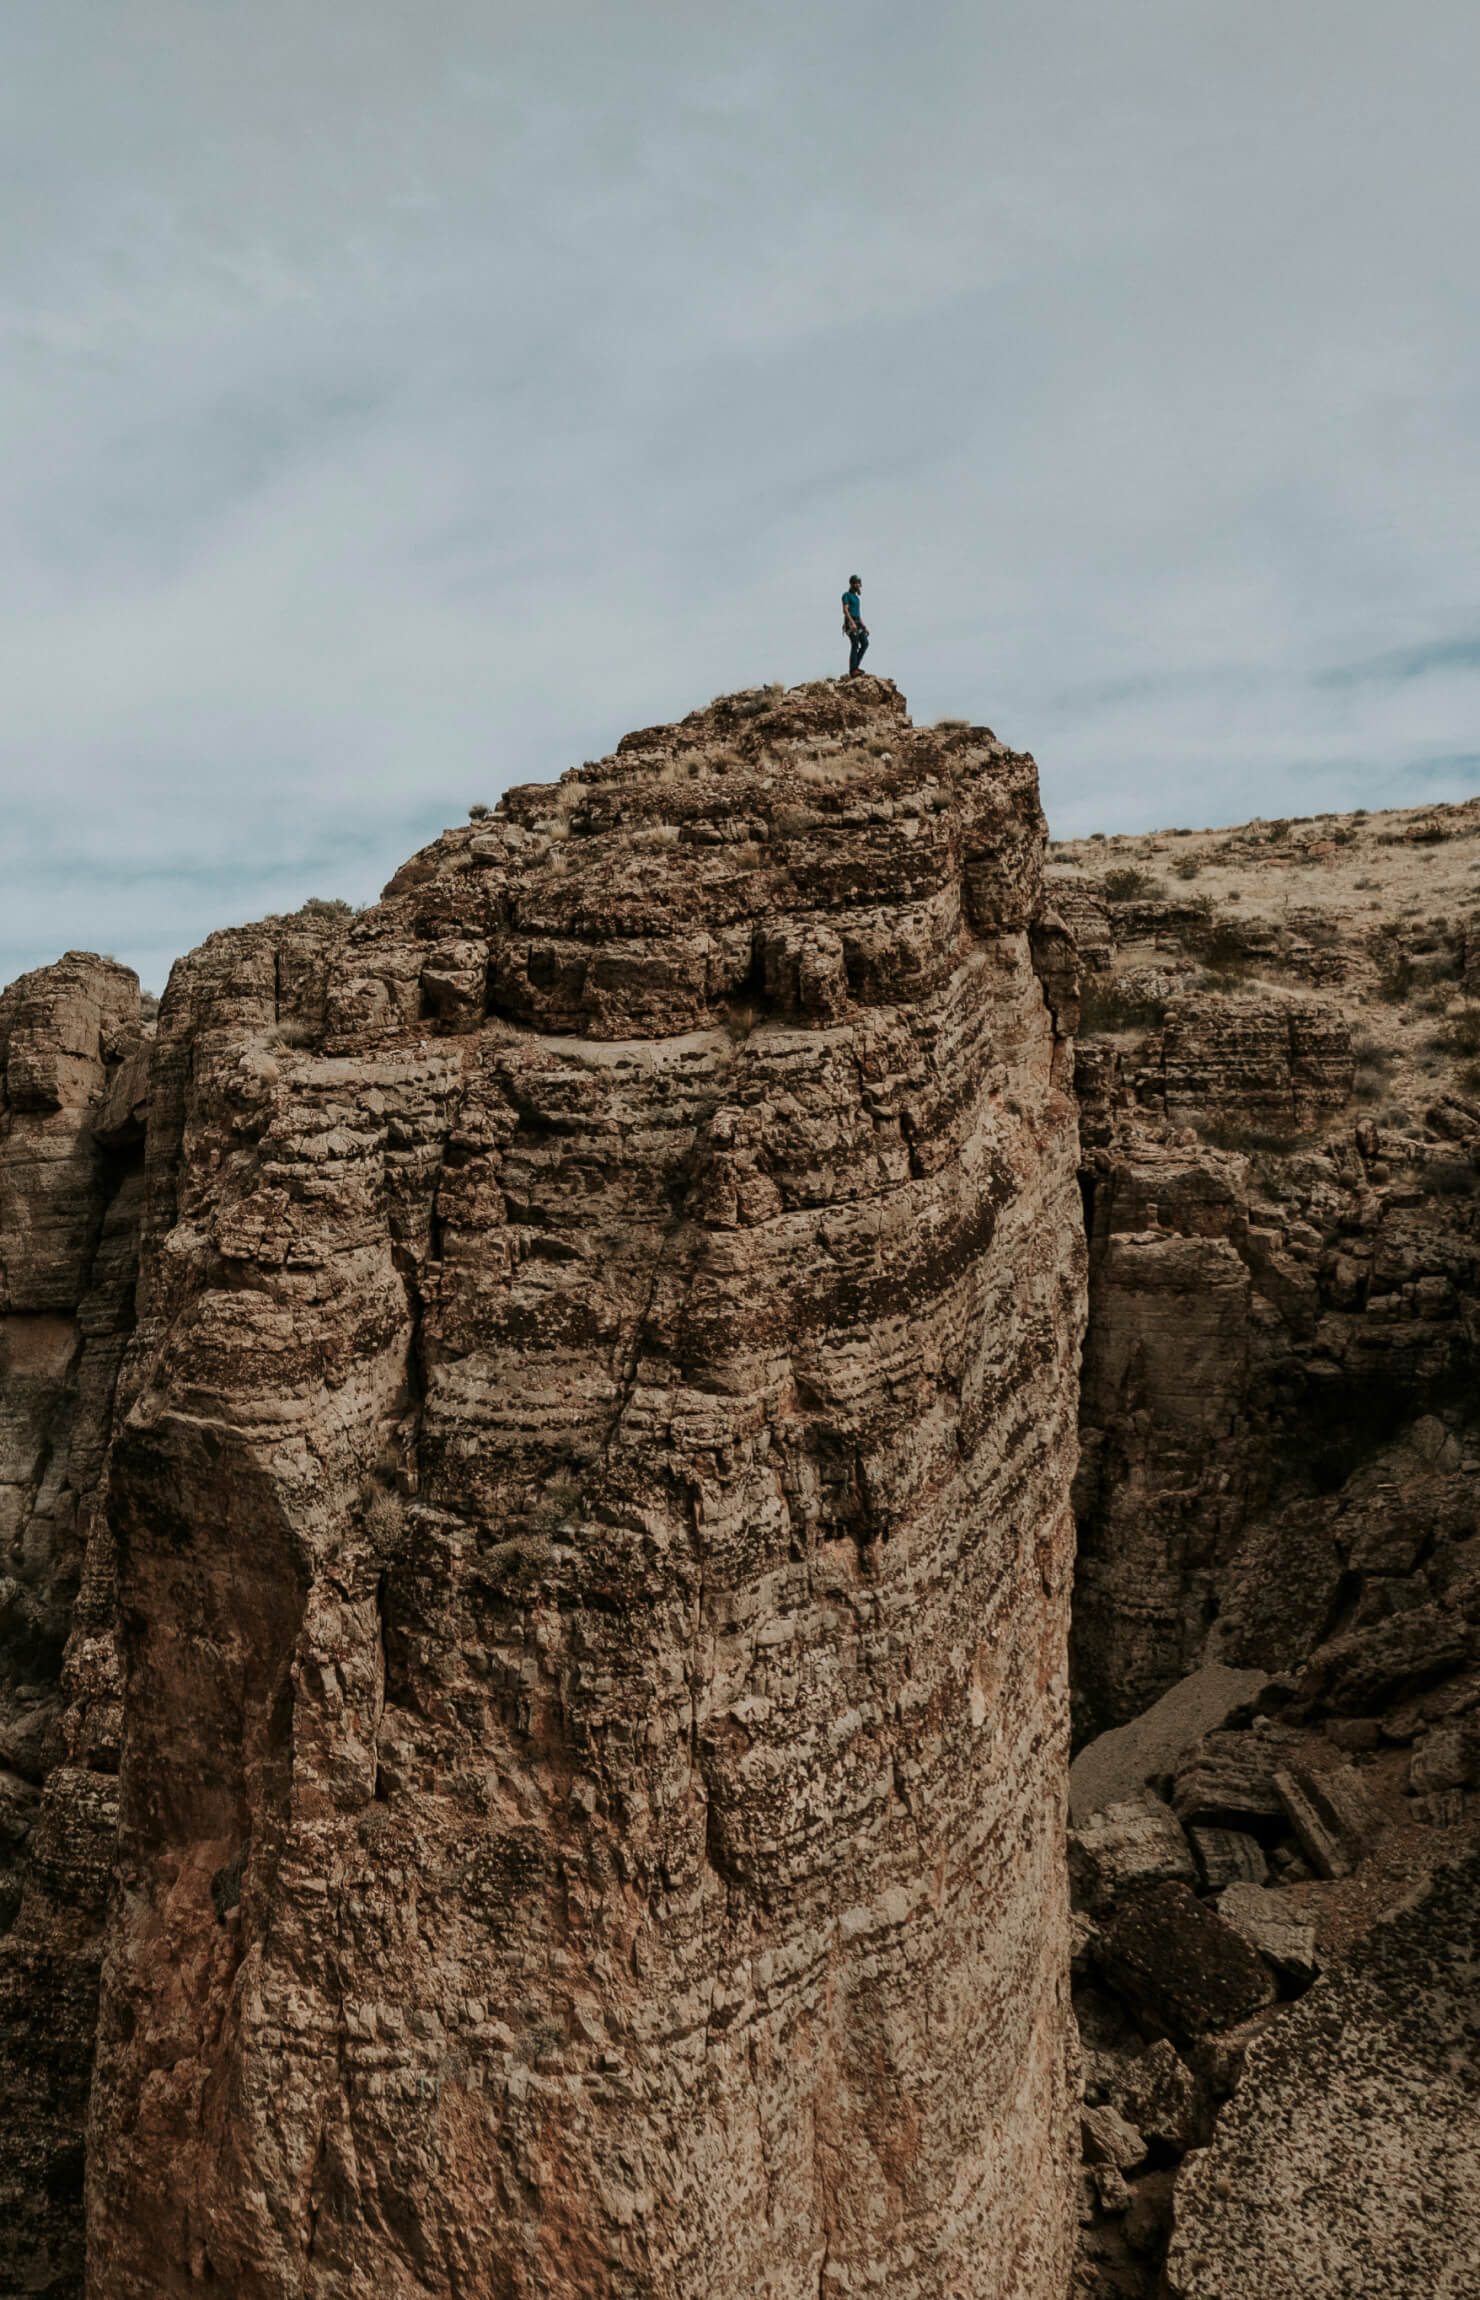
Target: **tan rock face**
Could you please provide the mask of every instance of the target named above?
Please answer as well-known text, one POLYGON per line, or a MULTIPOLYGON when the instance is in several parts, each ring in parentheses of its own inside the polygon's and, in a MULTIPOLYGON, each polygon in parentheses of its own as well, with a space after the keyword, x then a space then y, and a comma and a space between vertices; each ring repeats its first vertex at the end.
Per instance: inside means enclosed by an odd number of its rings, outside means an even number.
MULTIPOLYGON (((297 920, 215 937, 172 978, 150 1076, 148 1212, 128 1415, 109 1472, 126 1674, 121 1832, 89 2139, 89 2291, 99 2300, 168 2295, 741 2295, 1056 2300, 1068 2277, 1067 1917, 1063 1881, 1070 1472, 1084 1265, 1065 1054, 1032 959, 1042 833, 1032 766, 980 730, 914 731, 887 681, 728 699, 436 842, 352 928, 297 920)), ((1049 929, 1039 956, 1054 1007, 1073 998, 1072 955, 1049 929)))
POLYGON ((104 1124, 116 1082, 143 1048, 136 977, 111 961, 73 952, 56 965, 23 977, 0 996, 0 2229, 0 2291, 68 2297, 82 2292, 82 2143, 95 2021, 101 1928, 116 1817, 117 1716, 113 1597, 100 1511, 118 1375, 132 1316, 142 1178, 142 1130, 123 1109, 104 1124))

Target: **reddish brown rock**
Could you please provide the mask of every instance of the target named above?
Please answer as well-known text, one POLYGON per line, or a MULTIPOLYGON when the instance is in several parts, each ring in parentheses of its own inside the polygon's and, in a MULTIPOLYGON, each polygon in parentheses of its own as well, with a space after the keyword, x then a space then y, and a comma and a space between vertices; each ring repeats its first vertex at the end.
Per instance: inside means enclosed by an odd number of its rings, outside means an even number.
MULTIPOLYGON (((1064 1866, 1069 1468, 1083 1277, 1067 1046, 1033 967, 1042 836, 1032 765, 979 729, 915 732, 886 681, 729 698, 434 842, 354 924, 283 922, 215 937, 171 979, 150 1080, 149 1200, 131 1409, 110 1468, 127 1670, 120 1864, 92 2107, 89 2277, 94 2300, 249 2295, 840 2295, 883 2280, 900 2300, 1049 2300, 1067 2284, 1071 2097, 1064 1866)), ((1051 927, 1036 954, 1066 1021, 1073 980, 1051 927)))

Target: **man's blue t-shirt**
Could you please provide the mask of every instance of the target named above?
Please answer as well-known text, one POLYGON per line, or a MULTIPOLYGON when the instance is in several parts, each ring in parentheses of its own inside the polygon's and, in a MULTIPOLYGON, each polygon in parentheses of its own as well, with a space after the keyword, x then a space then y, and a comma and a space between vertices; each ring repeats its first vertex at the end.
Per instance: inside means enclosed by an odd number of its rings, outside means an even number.
POLYGON ((861 622, 861 599, 858 592, 848 589, 842 596, 842 603, 845 614, 850 616, 856 621, 861 622))

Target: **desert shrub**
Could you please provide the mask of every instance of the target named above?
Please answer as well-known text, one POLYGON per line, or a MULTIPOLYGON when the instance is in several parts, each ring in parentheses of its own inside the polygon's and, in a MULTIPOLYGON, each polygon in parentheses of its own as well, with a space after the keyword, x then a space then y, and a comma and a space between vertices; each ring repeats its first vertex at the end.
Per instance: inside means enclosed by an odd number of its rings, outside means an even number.
POLYGON ((1354 1071, 1353 1076, 1353 1094, 1358 1101, 1371 1104, 1380 1101, 1387 1091, 1387 1083, 1394 1061, 1393 1055, 1366 1031, 1358 1031, 1353 1038, 1354 1071))
POLYGON ((294 915, 303 918, 319 920, 348 920, 356 915, 355 907, 341 898, 328 898, 310 897, 305 900, 294 915))
POLYGON ((943 717, 934 722, 935 731, 951 732, 968 730, 971 721, 960 717, 943 717))
POLYGON ((1195 879, 1200 873, 1201 865, 1195 857, 1187 857, 1178 861, 1174 866, 1175 875, 1179 880, 1188 881, 1195 879))
POLYGON ((316 1034, 310 1026, 301 1022, 286 1021, 275 1024, 268 1034, 269 1043, 292 1049, 304 1049, 313 1045, 316 1034))
POLYGON ((1354 882, 1356 889, 1364 891, 1372 891, 1378 889, 1380 885, 1379 880, 1371 877, 1365 877, 1354 882))
POLYGON ((1441 1154, 1425 1163, 1418 1176, 1419 1186, 1426 1194, 1442 1197, 1470 1197, 1480 1193, 1480 1178, 1466 1161, 1458 1156, 1441 1154))
POLYGON ((1385 1003, 1398 1004, 1406 1002, 1413 992, 1415 976, 1412 963, 1406 956, 1395 955, 1387 960, 1381 968, 1377 985, 1377 994, 1385 1003))
POLYGON ((375 1549, 382 1551, 392 1550, 399 1540, 404 1526, 405 1510, 401 1494, 376 1484, 363 1499, 361 1511, 364 1532, 375 1549))
POLYGON ((1334 843, 1345 846, 1357 843, 1358 835, 1355 829, 1348 826, 1337 826, 1331 831, 1331 836, 1334 843))
POLYGON ((1197 1128, 1201 1139, 1213 1147, 1242 1152, 1287 1155, 1297 1147, 1299 1136, 1295 1130, 1229 1117, 1208 1120, 1197 1128))
POLYGON ((1089 843, 1107 843, 1107 835, 1102 832, 1089 834, 1089 843))
POLYGON ((1167 1002, 1140 988, 1113 976, 1091 976, 1085 982, 1081 993, 1080 1036, 1091 1037, 1129 1029, 1158 1027, 1165 1019, 1167 1002))
POLYGON ((1480 1055, 1480 1006, 1468 1006, 1449 1016, 1444 1030, 1431 1042, 1436 1050, 1469 1058, 1480 1055))
POLYGON ((1466 1094, 1472 1096, 1480 1096, 1480 1062, 1472 1062, 1465 1065, 1458 1073, 1458 1083, 1466 1094))
POLYGON ((1250 961, 1241 939, 1234 929, 1226 923, 1220 922, 1213 928, 1203 955, 1204 966, 1213 974, 1231 978, 1240 976, 1248 971, 1250 961))
POLYGON ((491 811, 487 804, 481 801, 471 804, 467 810, 469 819, 476 822, 487 819, 491 811))
POLYGON ((1269 843, 1281 843, 1287 838, 1291 826, 1289 819, 1279 819, 1268 824, 1266 835, 1269 843))
POLYGON ((141 990, 139 1000, 139 1016, 141 1021, 152 1021, 158 1018, 160 1003, 158 995, 148 991, 141 990))
POLYGON ((1109 903, 1121 903, 1157 895, 1162 891, 1153 876, 1134 866, 1124 865, 1108 871, 1101 882, 1101 891, 1109 903))

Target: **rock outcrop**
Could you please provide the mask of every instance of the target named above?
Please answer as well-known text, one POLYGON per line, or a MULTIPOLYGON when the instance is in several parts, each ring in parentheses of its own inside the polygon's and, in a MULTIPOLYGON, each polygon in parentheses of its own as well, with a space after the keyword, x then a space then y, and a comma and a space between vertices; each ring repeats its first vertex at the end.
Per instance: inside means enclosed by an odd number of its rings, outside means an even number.
POLYGON ((1474 2187, 1445 2168, 1469 2124, 1464 2034, 1474 1944, 1452 1879, 1399 1919, 1384 1913, 1474 1843, 1480 1816, 1480 1428, 1473 1403, 1480 1316, 1480 1117, 1468 1055, 1480 1050, 1465 847, 1480 828, 1475 806, 1420 828, 1423 848, 1453 838, 1456 854, 1415 877, 1408 830, 1354 820, 1296 839, 1288 825, 1075 849, 1049 875, 1056 907, 1078 934, 1087 969, 1077 1063, 1091 1232, 1091 1313, 1084 1368, 1074 1651, 1079 1733, 1070 1860, 1087 2114, 1117 2113, 1146 2150, 1111 2177, 1086 2134, 1076 2290, 1088 2300, 1465 2290, 1480 2238, 1474 2187), (1183 2056, 1187 2114, 1165 2115, 1153 2056, 1183 2056), (1197 889, 1158 889, 1136 862, 1155 848, 1197 889), (1287 874, 1310 871, 1299 910, 1287 874))
POLYGON ((315 916, 217 935, 172 975, 149 1068, 143 1260, 94 1579, 115 1579, 122 1694, 120 1817, 88 2135, 88 2291, 98 2300, 309 2295, 841 2295, 885 2285, 901 2300, 1056 2300, 1067 2279, 1073 2086, 1064 1861, 1074 1385, 1085 1281, 1067 1039, 1073 953, 1041 904, 1042 825, 1032 765, 980 729, 914 730, 887 681, 730 697, 435 841, 353 923, 315 916))
POLYGON ((72 952, 56 965, 22 977, 0 996, 0 2229, 0 2291, 63 2295, 81 2291, 83 2136, 91 2066, 104 1909, 116 1829, 118 1726, 114 1596, 100 1517, 119 1371, 133 1317, 143 1133, 138 1098, 148 1054, 135 976, 113 962, 72 952))

